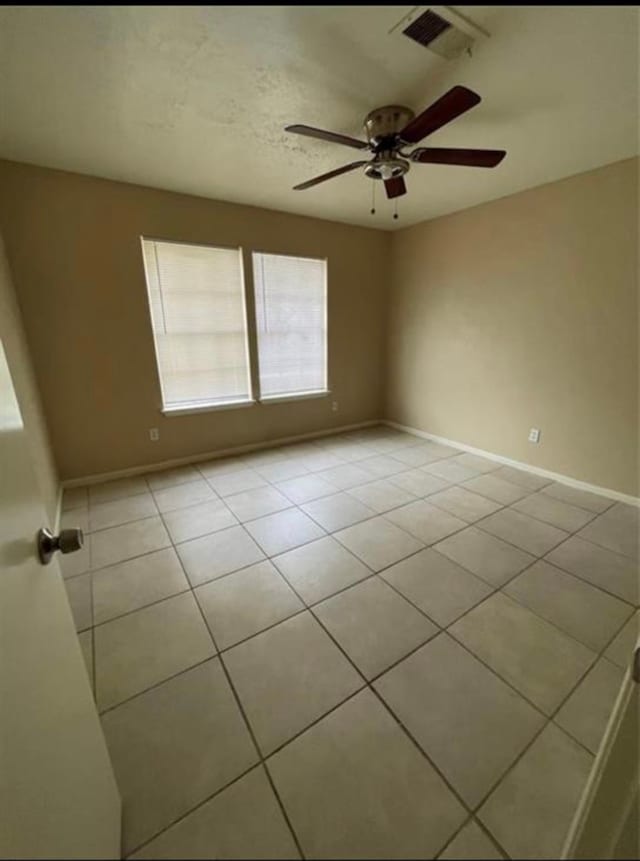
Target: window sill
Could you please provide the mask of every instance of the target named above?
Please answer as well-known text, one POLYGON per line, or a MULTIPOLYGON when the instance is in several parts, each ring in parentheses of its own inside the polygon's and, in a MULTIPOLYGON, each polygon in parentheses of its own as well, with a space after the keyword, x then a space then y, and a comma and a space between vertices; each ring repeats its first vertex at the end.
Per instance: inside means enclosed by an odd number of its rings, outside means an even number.
POLYGON ((261 398, 259 402, 266 404, 302 400, 328 397, 331 393, 331 389, 317 391, 297 394, 266 396, 261 398))
POLYGON ((182 407, 165 407, 161 408, 161 412, 168 417, 216 411, 227 410, 249 407, 255 405, 256 401, 251 399, 249 400, 237 401, 225 403, 196 405, 190 406, 186 405, 182 407))
POLYGON ((189 406, 187 405, 179 407, 164 407, 160 410, 164 416, 170 417, 216 411, 229 410, 254 406, 257 403, 268 404, 322 398, 328 397, 331 393, 331 389, 318 391, 297 394, 268 396, 261 398, 257 401, 253 399, 215 404, 206 404, 189 406))

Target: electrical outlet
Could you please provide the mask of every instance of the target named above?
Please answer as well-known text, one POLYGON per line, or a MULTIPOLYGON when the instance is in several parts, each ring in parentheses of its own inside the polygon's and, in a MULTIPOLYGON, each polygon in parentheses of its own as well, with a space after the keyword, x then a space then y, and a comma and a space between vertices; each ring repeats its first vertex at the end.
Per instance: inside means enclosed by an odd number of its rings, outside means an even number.
POLYGON ((158 428, 150 428, 149 431, 149 437, 151 441, 159 441, 160 436, 158 428))
POLYGON ((337 412, 338 410, 338 403, 337 401, 333 401, 331 405, 331 408, 333 412, 337 412))
POLYGON ((528 441, 534 443, 539 443, 540 437, 540 429, 536 428, 531 428, 529 432, 528 441))

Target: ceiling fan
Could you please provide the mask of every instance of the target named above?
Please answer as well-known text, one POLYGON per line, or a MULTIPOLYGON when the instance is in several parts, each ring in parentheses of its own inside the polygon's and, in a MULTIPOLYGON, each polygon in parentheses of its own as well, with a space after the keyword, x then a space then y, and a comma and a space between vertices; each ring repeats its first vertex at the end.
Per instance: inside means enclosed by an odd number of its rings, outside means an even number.
POLYGON ((499 164, 506 155, 504 150, 417 147, 411 152, 405 152, 404 148, 417 144, 429 135, 481 102, 480 96, 464 86, 455 86, 417 116, 408 107, 400 105, 385 106, 371 111, 364 120, 364 128, 368 141, 363 141, 352 137, 299 124, 287 126, 286 131, 373 152, 373 159, 356 161, 294 186, 294 190, 304 190, 330 179, 361 167, 369 178, 384 181, 387 198, 395 198, 407 193, 404 177, 413 163, 429 163, 491 168, 499 164))

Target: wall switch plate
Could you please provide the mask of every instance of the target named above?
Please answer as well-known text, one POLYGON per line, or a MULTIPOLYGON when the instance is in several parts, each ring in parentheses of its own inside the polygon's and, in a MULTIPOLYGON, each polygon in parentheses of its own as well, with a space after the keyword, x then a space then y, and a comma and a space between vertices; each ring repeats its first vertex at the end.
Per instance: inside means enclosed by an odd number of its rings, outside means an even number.
POLYGON ((540 429, 536 428, 531 428, 529 432, 528 438, 529 442, 535 443, 539 443, 540 437, 540 429))
POLYGON ((149 437, 151 441, 159 441, 160 434, 159 433, 159 429, 157 428, 150 428, 149 431, 149 437))
POLYGON ((331 405, 331 408, 333 412, 337 412, 338 410, 338 403, 337 401, 333 401, 331 405))

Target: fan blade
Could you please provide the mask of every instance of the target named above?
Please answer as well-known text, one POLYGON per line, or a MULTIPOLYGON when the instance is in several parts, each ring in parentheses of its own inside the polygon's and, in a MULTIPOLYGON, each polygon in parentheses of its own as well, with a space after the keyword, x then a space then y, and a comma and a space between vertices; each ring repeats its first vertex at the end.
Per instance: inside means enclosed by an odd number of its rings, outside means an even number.
POLYGON ((367 161, 357 161, 319 176, 295 186, 294 185, 294 190, 303 190, 340 175, 355 169, 368 163, 367 161))
POLYGON ((390 199, 403 195, 407 193, 406 185, 402 176, 386 180, 384 183, 387 196, 390 199))
POLYGON ((408 123, 399 135, 408 144, 416 143, 473 107, 481 101, 480 96, 463 86, 455 86, 424 111, 408 123))
POLYGON ((458 165, 474 167, 492 168, 498 165, 506 155, 506 151, 500 150, 472 149, 444 148, 418 148, 412 152, 410 157, 413 162, 458 165))
POLYGON ((368 143, 348 136, 303 125, 297 124, 285 127, 285 131, 307 136, 327 141, 341 144, 359 149, 366 149, 369 147, 368 143))

